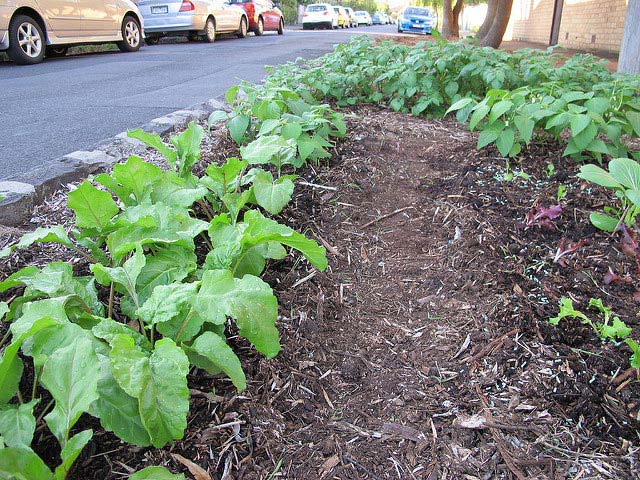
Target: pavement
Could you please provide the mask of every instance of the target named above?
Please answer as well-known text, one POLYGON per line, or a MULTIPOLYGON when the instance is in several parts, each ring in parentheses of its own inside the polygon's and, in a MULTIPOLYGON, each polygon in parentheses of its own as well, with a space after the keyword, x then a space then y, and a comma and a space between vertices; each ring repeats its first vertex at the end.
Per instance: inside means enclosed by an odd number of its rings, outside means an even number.
POLYGON ((265 74, 264 66, 280 64, 300 57, 309 58, 319 56, 332 50, 335 44, 348 41, 353 35, 362 33, 383 34, 395 32, 396 26, 391 25, 339 30, 304 31, 297 29, 286 30, 283 36, 269 33, 260 38, 250 34, 245 40, 232 37, 217 39, 213 45, 201 42, 171 43, 143 47, 138 53, 105 52, 77 55, 48 60, 41 64, 32 66, 17 66, 9 62, 0 63, 0 172, 0 181, 24 180, 26 172, 43 170, 57 158, 77 150, 88 150, 102 140, 129 129, 136 128, 166 114, 222 96, 227 89, 242 80, 259 82, 265 74))

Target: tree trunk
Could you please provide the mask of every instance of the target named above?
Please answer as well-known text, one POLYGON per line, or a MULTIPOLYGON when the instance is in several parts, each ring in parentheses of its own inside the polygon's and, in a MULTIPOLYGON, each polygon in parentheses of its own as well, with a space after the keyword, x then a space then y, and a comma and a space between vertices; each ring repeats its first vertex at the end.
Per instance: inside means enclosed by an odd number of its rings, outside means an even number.
POLYGON ((640 0, 629 0, 626 13, 626 17, 622 42, 618 63, 618 72, 636 74, 640 74, 640 0))
POLYGON ((498 4, 491 27, 484 37, 480 41, 480 46, 487 46, 497 48, 500 46, 510 19, 513 0, 498 0, 498 4))
POLYGON ((459 17, 465 0, 457 0, 455 6, 452 6, 453 0, 443 0, 443 19, 442 36, 448 39, 459 39, 459 17))
POLYGON ((487 12, 484 20, 477 33, 476 34, 476 38, 480 41, 487 33, 489 31, 496 13, 497 8, 498 4, 498 0, 487 0, 487 12))

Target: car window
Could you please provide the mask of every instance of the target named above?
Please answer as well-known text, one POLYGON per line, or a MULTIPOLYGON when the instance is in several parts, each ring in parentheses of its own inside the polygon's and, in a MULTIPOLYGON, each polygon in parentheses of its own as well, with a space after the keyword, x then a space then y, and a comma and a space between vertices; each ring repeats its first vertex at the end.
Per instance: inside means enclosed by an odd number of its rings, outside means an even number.
POLYGON ((325 11, 326 9, 326 7, 322 5, 309 5, 306 10, 307 11, 312 12, 316 12, 325 11))
POLYGON ((412 15, 427 16, 431 16, 431 12, 429 9, 416 7, 409 7, 405 10, 405 14, 412 15))

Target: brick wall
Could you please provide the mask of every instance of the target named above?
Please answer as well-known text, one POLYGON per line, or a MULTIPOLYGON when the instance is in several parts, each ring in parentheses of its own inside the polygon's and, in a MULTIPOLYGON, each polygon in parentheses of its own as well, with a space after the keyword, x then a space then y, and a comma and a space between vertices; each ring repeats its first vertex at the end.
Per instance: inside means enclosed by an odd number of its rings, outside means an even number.
MULTIPOLYGON (((604 51, 617 53, 620 47, 624 26, 625 13, 628 0, 565 0, 562 15, 558 43, 563 47, 592 51, 604 51)), ((513 39, 548 44, 550 34, 554 0, 514 0, 510 26, 513 39)))

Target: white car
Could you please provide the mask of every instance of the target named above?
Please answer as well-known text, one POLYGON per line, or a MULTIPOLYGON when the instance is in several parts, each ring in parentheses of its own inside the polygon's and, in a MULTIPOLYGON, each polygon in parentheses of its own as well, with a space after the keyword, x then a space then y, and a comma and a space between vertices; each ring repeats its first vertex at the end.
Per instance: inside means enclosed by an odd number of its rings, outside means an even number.
POLYGON ((327 3, 319 3, 317 4, 311 4, 306 7, 303 17, 303 29, 318 28, 328 28, 326 29, 338 28, 338 23, 339 17, 333 6, 327 3))
POLYGON ((208 43, 214 42, 217 33, 236 33, 238 37, 243 38, 247 36, 249 23, 245 10, 241 7, 222 0, 138 0, 137 4, 144 18, 146 37, 146 43, 152 45, 157 43, 162 35, 187 35, 191 41, 201 37, 208 43))
POLYGON ((371 26, 373 23, 372 19, 370 15, 367 11, 357 11, 356 10, 355 15, 358 21, 358 25, 364 25, 371 26))
POLYGON ((77 0, 73 1, 57 0, 0 0, 0 51, 6 51, 11 60, 20 65, 40 63, 47 56, 63 56, 72 45, 116 42, 120 51, 131 52, 139 50, 144 37, 142 15, 132 0, 77 0))

